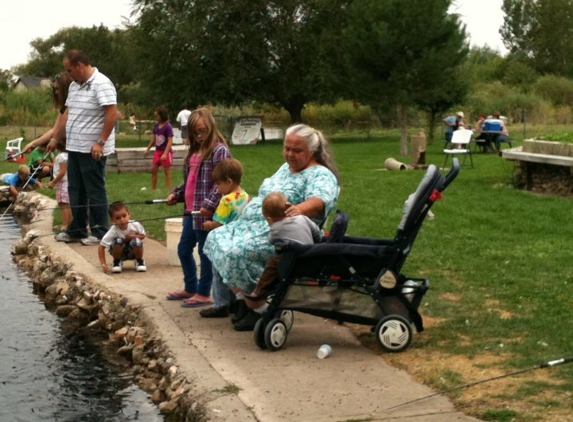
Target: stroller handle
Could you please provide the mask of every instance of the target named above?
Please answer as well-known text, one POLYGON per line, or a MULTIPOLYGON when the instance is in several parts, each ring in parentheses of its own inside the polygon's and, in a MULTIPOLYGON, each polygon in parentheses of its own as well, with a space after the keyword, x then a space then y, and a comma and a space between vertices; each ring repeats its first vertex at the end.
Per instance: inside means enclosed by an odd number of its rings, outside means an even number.
POLYGON ((442 191, 456 178, 460 170, 459 160, 458 159, 454 157, 452 161, 452 166, 449 172, 446 174, 444 183, 441 190, 442 191))

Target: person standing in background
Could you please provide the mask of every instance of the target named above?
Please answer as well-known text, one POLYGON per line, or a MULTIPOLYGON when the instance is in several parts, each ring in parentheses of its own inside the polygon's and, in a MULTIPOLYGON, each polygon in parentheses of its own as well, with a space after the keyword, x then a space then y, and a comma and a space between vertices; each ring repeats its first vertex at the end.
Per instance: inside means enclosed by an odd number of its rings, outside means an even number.
POLYGON ((137 131, 136 122, 136 117, 134 113, 131 113, 129 117, 129 124, 132 130, 133 131, 137 131))
POLYGON ((188 106, 186 104, 182 104, 182 110, 178 114, 176 119, 180 126, 181 132, 181 137, 185 145, 189 145, 188 134, 188 121, 190 114, 191 116, 191 111, 188 110, 188 106))
POLYGON ((450 143, 453 136, 453 132, 461 127, 461 128, 465 128, 465 125, 463 121, 464 113, 460 111, 458 111, 455 116, 449 116, 444 119, 443 118, 443 122, 446 126, 445 131, 445 142, 450 143))
POLYGON ((56 146, 56 140, 66 136, 68 155, 68 182, 70 205, 72 209, 72 220, 66 231, 56 235, 56 240, 65 242, 80 241, 85 245, 97 245, 108 230, 108 218, 107 213, 108 203, 105 182, 106 157, 115 151, 115 135, 114 128, 117 117, 117 94, 113 83, 96 68, 92 67, 89 57, 79 50, 69 50, 63 58, 64 68, 74 81, 70 86, 66 104, 67 108, 54 131, 54 137, 48 144, 48 150, 53 150, 56 146), (91 235, 87 233, 88 219, 91 235))
POLYGON ((120 123, 122 118, 123 120, 123 116, 121 112, 121 111, 118 110, 117 113, 117 117, 114 130, 117 135, 120 131, 120 123))
POLYGON ((145 158, 153 146, 155 146, 155 151, 153 157, 151 171, 152 176, 151 181, 151 190, 157 189, 158 169, 161 165, 164 168, 166 187, 169 191, 171 188, 171 167, 173 163, 173 153, 172 149, 173 139, 173 130, 169 120, 168 112, 166 107, 162 105, 156 108, 154 115, 157 122, 155 126, 149 143, 144 153, 145 158))

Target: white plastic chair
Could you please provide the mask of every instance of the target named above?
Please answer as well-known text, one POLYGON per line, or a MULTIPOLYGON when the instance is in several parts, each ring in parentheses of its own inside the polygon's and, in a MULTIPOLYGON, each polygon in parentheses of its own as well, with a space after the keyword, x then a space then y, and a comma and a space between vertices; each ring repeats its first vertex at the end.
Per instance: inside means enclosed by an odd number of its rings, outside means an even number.
POLYGON ((442 169, 444 169, 446 165, 449 156, 453 157, 457 155, 464 155, 464 159, 462 165, 464 164, 468 154, 470 158, 471 167, 474 168, 473 160, 470 145, 473 133, 472 130, 466 129, 461 129, 454 131, 453 136, 451 142, 451 148, 445 148, 443 151, 445 155, 445 160, 442 169))
POLYGON ((24 138, 20 137, 9 141, 7 141, 5 155, 5 159, 7 160, 12 156, 21 154, 21 144, 24 138))

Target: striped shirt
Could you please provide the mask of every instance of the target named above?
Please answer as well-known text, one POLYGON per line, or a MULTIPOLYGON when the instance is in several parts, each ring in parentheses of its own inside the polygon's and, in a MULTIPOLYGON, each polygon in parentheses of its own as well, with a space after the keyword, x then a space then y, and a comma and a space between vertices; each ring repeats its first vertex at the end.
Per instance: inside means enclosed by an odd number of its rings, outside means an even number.
MULTIPOLYGON (((103 129, 106 114, 103 106, 117 105, 117 97, 116 90, 112 82, 95 67, 92 76, 82 85, 74 81, 70 86, 66 105, 68 109, 68 116, 66 126, 66 135, 67 139, 66 146, 67 150, 82 153, 90 153, 92 146, 98 141, 103 129)), ((105 143, 104 154, 109 155, 115 151, 115 134, 113 130, 105 143)))

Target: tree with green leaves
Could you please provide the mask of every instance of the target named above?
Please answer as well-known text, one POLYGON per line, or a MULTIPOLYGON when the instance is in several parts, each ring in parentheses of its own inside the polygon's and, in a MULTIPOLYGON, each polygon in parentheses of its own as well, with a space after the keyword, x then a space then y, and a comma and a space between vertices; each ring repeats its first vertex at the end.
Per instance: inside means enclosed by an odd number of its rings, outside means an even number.
POLYGON ((214 103, 233 105, 256 101, 278 104, 288 111, 293 122, 302 121, 302 109, 306 103, 332 97, 332 84, 338 62, 332 34, 339 33, 345 15, 344 10, 349 0, 286 0, 274 3, 261 0, 239 0, 232 2, 220 0, 136 0, 135 4, 141 12, 137 27, 137 37, 141 58, 146 64, 142 78, 160 101, 186 101, 197 104, 214 103))
POLYGON ((346 30, 344 47, 347 59, 346 66, 350 91, 357 99, 376 108, 383 104, 387 107, 394 104, 400 110, 401 132, 400 153, 407 154, 407 128, 405 119, 408 107, 417 106, 429 112, 431 122, 435 121, 435 116, 463 99, 466 89, 463 76, 457 69, 467 55, 468 49, 465 30, 457 15, 447 14, 452 0, 411 0, 406 2, 398 0, 364 0, 359 2, 353 2, 350 8, 349 26, 346 30))
POLYGON ((511 53, 520 53, 529 65, 541 73, 547 73, 569 77, 573 77, 573 32, 570 27, 573 19, 573 0, 504 0, 502 7, 505 17, 504 23, 500 31, 505 45, 511 53))
POLYGON ((23 75, 52 78, 56 75, 64 71, 62 62, 64 54, 71 49, 77 49, 86 53, 94 66, 107 75, 114 83, 119 85, 131 82, 134 76, 134 55, 130 48, 131 44, 129 31, 121 30, 110 31, 107 27, 100 25, 89 28, 71 27, 63 28, 46 39, 38 38, 32 41, 31 45, 33 49, 30 60, 16 69, 16 73, 23 75))
POLYGON ((6 70, 0 70, 0 92, 6 92, 11 87, 12 81, 12 75, 10 71, 6 70))

